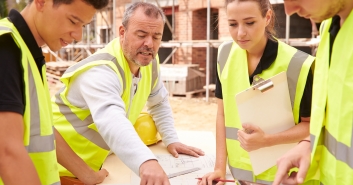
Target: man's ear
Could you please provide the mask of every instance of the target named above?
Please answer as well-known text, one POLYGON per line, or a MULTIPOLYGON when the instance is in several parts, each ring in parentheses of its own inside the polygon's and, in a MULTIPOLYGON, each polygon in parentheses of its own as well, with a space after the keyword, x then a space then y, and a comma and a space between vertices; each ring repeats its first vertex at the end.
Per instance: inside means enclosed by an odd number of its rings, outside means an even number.
POLYGON ((35 6, 38 11, 43 11, 44 6, 46 2, 45 1, 47 0, 33 0, 32 4, 33 2, 35 6))
POLYGON ((125 35, 126 30, 124 26, 120 26, 119 29, 119 38, 122 39, 124 38, 124 33, 125 35))

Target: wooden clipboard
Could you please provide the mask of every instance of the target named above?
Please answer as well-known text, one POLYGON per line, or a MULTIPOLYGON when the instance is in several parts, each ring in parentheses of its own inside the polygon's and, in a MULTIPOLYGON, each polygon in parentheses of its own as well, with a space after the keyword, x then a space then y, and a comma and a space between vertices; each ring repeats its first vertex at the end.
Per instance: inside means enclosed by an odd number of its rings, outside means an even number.
MULTIPOLYGON (((236 102, 241 123, 250 123, 259 126, 265 133, 270 134, 281 132, 287 130, 295 125, 292 110, 288 86, 286 72, 282 72, 266 80, 262 81, 241 92, 236 95, 236 102)), ((293 143, 291 144, 285 144, 262 148, 254 151, 249 152, 250 159, 252 166, 255 175, 259 175, 270 168, 276 165, 276 160, 297 144, 293 143)))

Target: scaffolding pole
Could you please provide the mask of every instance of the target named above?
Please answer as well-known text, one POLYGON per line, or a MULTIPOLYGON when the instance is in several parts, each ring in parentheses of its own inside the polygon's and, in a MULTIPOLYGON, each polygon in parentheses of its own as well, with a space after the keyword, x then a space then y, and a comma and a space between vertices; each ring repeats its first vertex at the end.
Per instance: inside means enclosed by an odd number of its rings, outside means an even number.
POLYGON ((113 35, 112 39, 114 39, 116 36, 116 0, 113 0, 113 9, 112 7, 113 15, 112 13, 113 18, 112 23, 113 21, 112 30, 112 35, 113 35))
POLYGON ((209 72, 210 68, 210 17, 211 19, 210 12, 210 0, 206 0, 208 1, 207 6, 207 39, 206 37, 207 41, 206 56, 206 102, 209 102, 209 91, 210 71, 209 72))
POLYGON ((289 44, 290 30, 290 16, 286 14, 286 28, 285 37, 285 41, 288 45, 289 44))

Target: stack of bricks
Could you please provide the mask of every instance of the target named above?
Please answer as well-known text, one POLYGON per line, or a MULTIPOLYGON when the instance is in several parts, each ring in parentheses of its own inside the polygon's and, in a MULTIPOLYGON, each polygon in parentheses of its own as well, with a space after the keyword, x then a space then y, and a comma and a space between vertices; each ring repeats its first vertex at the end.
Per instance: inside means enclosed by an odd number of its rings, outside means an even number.
POLYGON ((46 74, 48 82, 50 93, 51 96, 55 94, 63 85, 60 80, 60 77, 63 75, 67 68, 75 64, 77 62, 69 61, 59 61, 57 62, 47 62, 46 65, 47 72, 46 74))

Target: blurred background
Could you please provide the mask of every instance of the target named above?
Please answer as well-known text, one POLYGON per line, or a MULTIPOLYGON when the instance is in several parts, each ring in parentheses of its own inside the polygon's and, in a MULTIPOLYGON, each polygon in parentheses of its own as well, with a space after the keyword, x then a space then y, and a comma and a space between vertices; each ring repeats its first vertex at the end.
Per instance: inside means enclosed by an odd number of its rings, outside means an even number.
MULTIPOLYGON (((231 39, 229 34, 225 6, 225 0, 140 0, 152 3, 160 7, 165 13, 167 20, 164 30, 161 47, 158 53, 161 66, 161 77, 170 94, 170 100, 176 120, 176 127, 187 127, 192 130, 196 128, 209 130, 214 132, 214 126, 217 107, 215 103, 214 92, 215 87, 218 46, 223 42, 231 39), (190 125, 190 122, 203 124, 190 125), (202 107, 202 112, 199 107, 202 107)), ((71 44, 57 52, 53 52, 44 46, 43 50, 47 64, 47 75, 52 96, 61 86, 60 77, 68 67, 87 57, 117 37, 117 31, 121 23, 123 13, 130 4, 139 0, 111 0, 108 6, 97 13, 91 23, 84 28, 82 41, 71 44)), ((297 15, 287 16, 284 11, 283 0, 271 0, 276 16, 276 22, 277 38, 307 53, 315 55, 319 24, 314 23, 297 15)), ((26 5, 28 0, 0 0, 0 18, 6 17, 11 9, 16 9, 20 12, 26 5)))

